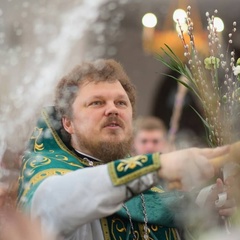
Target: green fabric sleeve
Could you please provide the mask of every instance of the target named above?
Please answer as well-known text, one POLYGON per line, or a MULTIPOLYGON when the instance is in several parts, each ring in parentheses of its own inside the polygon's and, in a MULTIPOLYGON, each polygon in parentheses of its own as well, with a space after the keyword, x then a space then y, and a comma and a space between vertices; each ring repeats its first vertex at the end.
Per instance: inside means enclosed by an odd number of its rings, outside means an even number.
POLYGON ((160 155, 159 153, 155 153, 153 154, 141 155, 124 159, 119 159, 121 160, 114 161, 108 164, 108 169, 111 180, 114 186, 117 186, 125 184, 131 181, 149 173, 156 171, 160 168, 160 155))

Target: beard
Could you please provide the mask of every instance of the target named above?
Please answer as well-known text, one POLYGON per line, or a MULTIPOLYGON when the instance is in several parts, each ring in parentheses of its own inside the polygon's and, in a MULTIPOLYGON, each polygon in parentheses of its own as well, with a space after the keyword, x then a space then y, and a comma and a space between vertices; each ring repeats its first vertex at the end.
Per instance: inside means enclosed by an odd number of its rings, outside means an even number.
POLYGON ((128 154, 130 154, 132 147, 133 138, 132 134, 127 138, 121 141, 116 141, 113 134, 112 139, 111 141, 111 139, 107 141, 94 141, 94 139, 88 138, 86 136, 82 135, 79 133, 77 133, 77 145, 80 151, 84 151, 85 153, 89 154, 94 157, 99 159, 105 163, 107 163, 116 160, 125 158, 128 154))

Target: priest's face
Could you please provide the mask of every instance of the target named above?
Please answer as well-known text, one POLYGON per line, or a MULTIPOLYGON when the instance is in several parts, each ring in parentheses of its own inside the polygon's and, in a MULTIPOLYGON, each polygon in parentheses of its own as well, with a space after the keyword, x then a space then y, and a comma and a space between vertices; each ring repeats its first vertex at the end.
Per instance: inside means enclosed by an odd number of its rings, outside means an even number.
POLYGON ((76 98, 72 107, 73 113, 71 119, 67 118, 63 118, 64 129, 71 134, 71 144, 75 149, 92 156, 98 158, 103 161, 107 162, 118 159, 124 158, 130 151, 132 143, 132 121, 133 113, 131 104, 127 94, 123 88, 119 81, 111 82, 86 82, 80 87, 76 98))

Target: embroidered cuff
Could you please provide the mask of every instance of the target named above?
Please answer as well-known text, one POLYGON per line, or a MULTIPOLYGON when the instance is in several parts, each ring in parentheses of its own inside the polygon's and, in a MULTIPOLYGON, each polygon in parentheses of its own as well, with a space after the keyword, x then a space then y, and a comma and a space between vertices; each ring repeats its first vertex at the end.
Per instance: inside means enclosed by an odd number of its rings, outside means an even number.
POLYGON ((108 163, 108 170, 112 183, 116 186, 126 184, 133 180, 141 177, 142 176, 152 172, 157 171, 160 167, 160 155, 159 153, 155 153, 153 154, 141 155, 124 159, 119 160, 108 163))

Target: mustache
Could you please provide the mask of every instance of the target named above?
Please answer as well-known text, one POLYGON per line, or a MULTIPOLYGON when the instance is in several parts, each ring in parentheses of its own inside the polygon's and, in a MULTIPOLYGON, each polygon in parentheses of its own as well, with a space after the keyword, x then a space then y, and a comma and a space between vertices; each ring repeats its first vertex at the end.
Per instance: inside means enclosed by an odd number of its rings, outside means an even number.
POLYGON ((124 125, 123 121, 116 116, 110 116, 103 122, 102 127, 105 127, 113 123, 116 124, 122 128, 124 127, 124 125))

